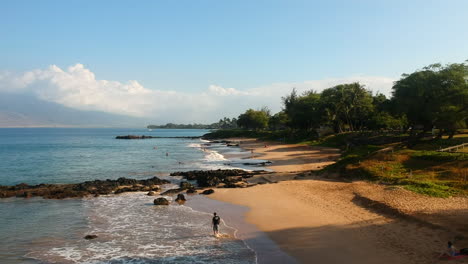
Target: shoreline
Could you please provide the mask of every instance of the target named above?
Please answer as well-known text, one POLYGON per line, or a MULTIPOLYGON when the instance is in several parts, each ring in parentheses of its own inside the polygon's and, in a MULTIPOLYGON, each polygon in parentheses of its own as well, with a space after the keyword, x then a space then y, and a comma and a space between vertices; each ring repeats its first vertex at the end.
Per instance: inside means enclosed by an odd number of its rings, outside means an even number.
MULTIPOLYGON (((209 214, 211 217, 214 210, 222 217, 223 225, 234 230, 234 238, 243 241, 243 243, 255 253, 256 257, 256 263, 270 263, 274 264, 291 263, 298 263, 295 259, 279 248, 279 246, 264 232, 260 230, 254 225, 245 220, 245 215, 249 209, 247 207, 221 201, 198 195, 187 196, 187 201, 185 205, 197 211, 209 214)), ((219 233, 223 233, 223 228, 221 228, 219 233)))
POLYGON ((269 236, 282 250, 302 263, 430 263, 438 262, 437 255, 444 251, 447 241, 454 241, 459 248, 468 247, 468 230, 465 223, 468 218, 468 199, 461 197, 445 199, 422 196, 400 188, 391 188, 366 182, 343 182, 336 180, 307 176, 305 172, 316 169, 331 161, 329 149, 323 149, 290 144, 284 144, 236 138, 227 140, 240 141, 240 147, 248 150, 253 149, 256 158, 272 160, 271 168, 277 172, 268 176, 270 184, 263 184, 247 188, 239 188, 233 189, 219 188, 207 198, 247 207, 244 219, 269 236), (376 204, 388 208, 388 212, 374 206, 376 204), (299 174, 306 175, 301 177, 295 177, 299 174))

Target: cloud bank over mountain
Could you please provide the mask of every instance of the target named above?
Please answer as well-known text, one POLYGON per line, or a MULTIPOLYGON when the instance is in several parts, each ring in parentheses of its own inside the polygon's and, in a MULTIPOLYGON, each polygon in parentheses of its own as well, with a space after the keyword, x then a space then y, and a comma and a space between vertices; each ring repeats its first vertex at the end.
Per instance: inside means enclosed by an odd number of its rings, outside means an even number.
MULTIPOLYGON (((354 76, 346 78, 332 78, 328 79, 286 83, 275 83, 247 89, 227 88, 220 85, 212 84, 203 93, 194 93, 157 89, 151 89, 144 87, 136 80, 130 80, 125 83, 98 79, 92 71, 81 64, 76 64, 64 70, 54 65, 44 69, 37 69, 21 73, 0 72, 0 93, 34 97, 41 101, 57 104, 72 109, 84 111, 102 112, 127 116, 153 123, 175 122, 180 123, 209 123, 225 116, 234 117, 249 108, 269 107, 274 113, 281 109, 281 97, 291 92, 294 87, 299 93, 311 89, 319 92, 327 88, 341 83, 360 82, 364 84, 375 93, 379 92, 389 96, 394 79, 386 77, 372 76, 354 76)), ((24 105, 25 112, 28 106, 24 105)))

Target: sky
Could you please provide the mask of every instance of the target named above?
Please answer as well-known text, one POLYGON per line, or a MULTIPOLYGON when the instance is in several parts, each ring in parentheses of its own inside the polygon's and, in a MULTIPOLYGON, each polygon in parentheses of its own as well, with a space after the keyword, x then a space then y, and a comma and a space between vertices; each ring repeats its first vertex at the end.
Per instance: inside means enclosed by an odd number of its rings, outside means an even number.
POLYGON ((82 111, 96 111, 139 118, 150 123, 174 122, 179 123, 211 123, 225 116, 234 117, 249 108, 269 107, 274 112, 281 110, 281 97, 289 93, 295 86, 300 92, 313 89, 319 91, 340 83, 359 81, 372 91, 391 96, 391 85, 404 73, 410 73, 430 64, 462 62, 468 59, 468 14, 468 1, 464 0, 368 0, 296 1, 292 0, 246 1, 193 0, 169 1, 97 1, 1 0, 0 8, 0 93, 32 96, 39 100, 82 111))

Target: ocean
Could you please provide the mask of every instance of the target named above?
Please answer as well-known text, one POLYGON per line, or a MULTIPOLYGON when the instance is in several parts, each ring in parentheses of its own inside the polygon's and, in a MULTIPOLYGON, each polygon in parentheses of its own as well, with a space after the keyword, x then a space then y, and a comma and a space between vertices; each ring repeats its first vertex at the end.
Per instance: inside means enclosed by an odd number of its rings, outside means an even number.
MULTIPOLYGON (((211 214, 193 209, 188 205, 174 205, 160 207, 152 205, 153 197, 138 192, 79 199, 50 200, 39 198, 16 198, 0 199, 0 263, 221 263, 256 263, 256 254, 245 242, 235 238, 236 229, 224 224, 221 229, 227 238, 218 239, 211 235, 211 214), (94 240, 82 239, 86 234, 95 234, 99 237, 94 240)), ((116 135, 143 135, 175 137, 191 137, 204 135, 208 130, 157 130, 149 131, 145 129, 37 128, 1 128, 0 133, 0 185, 55 183, 74 183, 97 179, 116 179, 122 177, 145 179, 155 176, 172 180, 173 184, 165 185, 165 189, 174 188, 180 179, 168 176, 169 172, 203 169, 227 169, 232 168, 259 169, 239 162, 241 158, 249 155, 237 147, 227 147, 221 144, 212 144, 203 150, 204 141, 200 139, 163 138, 138 140, 116 140, 116 135)), ((203 203, 210 199, 198 195, 192 202, 203 203)))

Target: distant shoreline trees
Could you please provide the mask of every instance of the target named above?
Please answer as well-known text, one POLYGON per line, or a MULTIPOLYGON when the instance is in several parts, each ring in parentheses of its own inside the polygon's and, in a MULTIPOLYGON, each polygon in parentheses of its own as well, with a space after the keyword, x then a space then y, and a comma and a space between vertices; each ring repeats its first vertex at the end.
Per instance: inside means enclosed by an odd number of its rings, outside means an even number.
POLYGON ((457 129, 466 128, 468 115, 468 64, 464 63, 456 64, 443 65, 437 64, 431 65, 411 74, 403 74, 400 80, 395 82, 393 88, 393 98, 387 98, 382 94, 373 95, 366 87, 358 82, 337 85, 326 89, 320 93, 310 90, 298 95, 295 89, 288 95, 282 98, 283 110, 273 115, 263 109, 257 110, 249 109, 240 115, 237 122, 240 128, 251 130, 288 130, 312 133, 323 127, 328 127, 336 133, 351 131, 374 130, 403 130, 410 129, 412 133, 418 129, 422 135, 434 128, 439 129, 438 137, 442 137, 445 132, 452 138, 457 129))
POLYGON ((218 122, 210 124, 180 124, 168 123, 164 125, 148 125, 147 128, 150 129, 235 129, 238 127, 237 124, 237 119, 235 118, 228 118, 224 117, 224 118, 219 120, 218 122))
POLYGON ((282 98, 283 109, 279 112, 272 115, 267 106, 257 110, 249 109, 235 118, 224 118, 215 123, 208 125, 196 124, 190 125, 168 124, 161 126, 151 125, 147 128, 237 129, 252 130, 283 130, 287 132, 318 136, 319 132, 330 130, 336 133, 369 130, 398 130, 403 131, 410 130, 412 135, 420 136, 431 130, 438 129, 438 139, 447 133, 451 139, 457 129, 466 128, 468 116, 468 61, 464 63, 456 63, 443 66, 439 64, 433 64, 409 74, 402 74, 401 78, 395 82, 392 88, 392 98, 387 98, 382 94, 374 94, 363 85, 357 82, 341 84, 325 89, 320 93, 310 90, 298 95, 296 89, 282 98))

